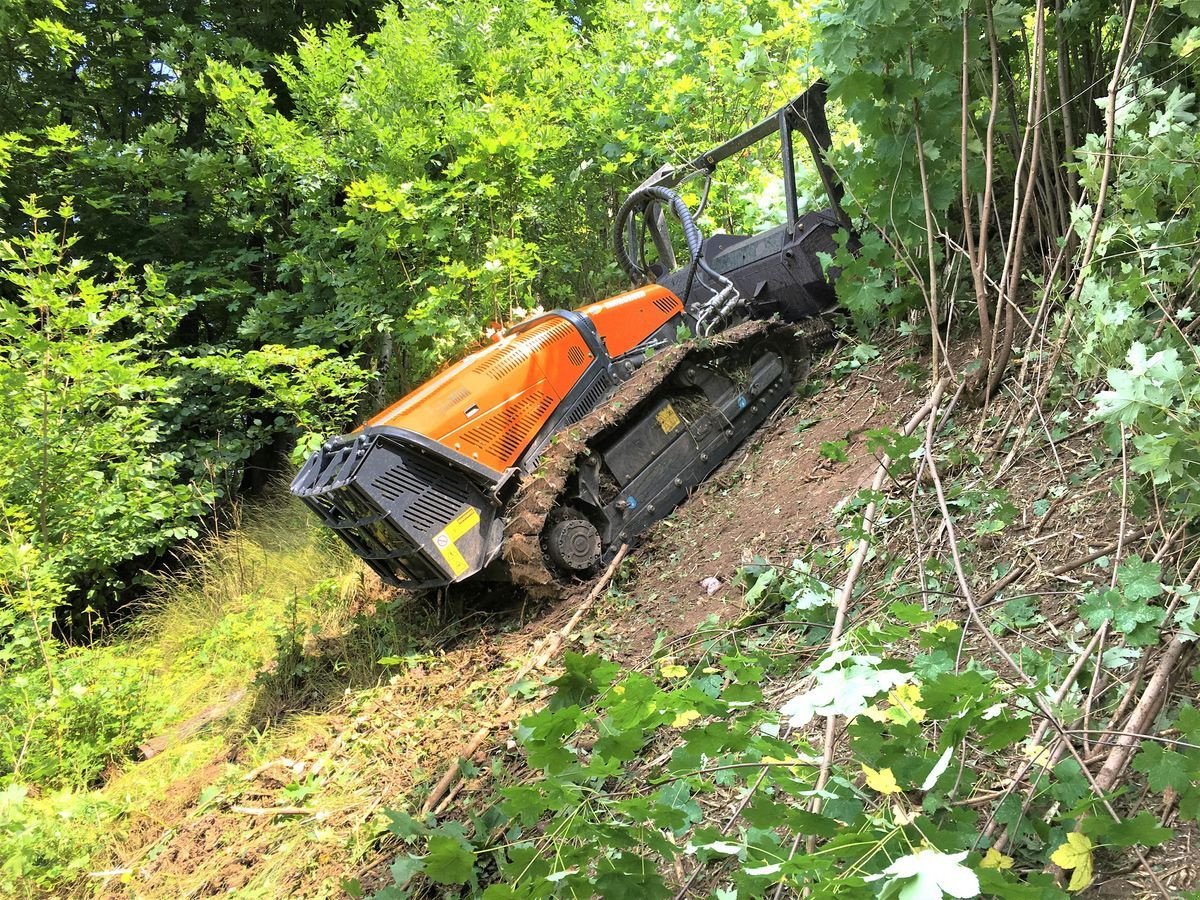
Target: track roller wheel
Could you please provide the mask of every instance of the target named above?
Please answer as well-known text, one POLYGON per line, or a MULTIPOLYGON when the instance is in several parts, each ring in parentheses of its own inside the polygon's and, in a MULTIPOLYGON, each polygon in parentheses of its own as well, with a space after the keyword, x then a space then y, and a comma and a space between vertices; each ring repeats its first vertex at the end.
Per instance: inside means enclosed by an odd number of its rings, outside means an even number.
POLYGON ((599 560, 601 551, 601 538, 595 526, 581 514, 571 511, 555 518, 548 527, 544 538, 547 552, 554 565, 567 572, 582 574, 592 570, 599 560))

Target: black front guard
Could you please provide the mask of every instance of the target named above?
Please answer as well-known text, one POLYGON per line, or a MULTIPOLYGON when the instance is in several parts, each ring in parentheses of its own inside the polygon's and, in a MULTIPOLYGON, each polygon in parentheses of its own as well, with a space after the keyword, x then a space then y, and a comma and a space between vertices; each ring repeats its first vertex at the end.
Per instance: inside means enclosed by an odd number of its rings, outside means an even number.
POLYGON ((424 436, 404 429, 380 426, 330 440, 309 457, 289 487, 389 585, 412 588, 437 587, 460 581, 478 572, 498 555, 504 526, 497 516, 496 494, 508 475, 496 472, 424 436))

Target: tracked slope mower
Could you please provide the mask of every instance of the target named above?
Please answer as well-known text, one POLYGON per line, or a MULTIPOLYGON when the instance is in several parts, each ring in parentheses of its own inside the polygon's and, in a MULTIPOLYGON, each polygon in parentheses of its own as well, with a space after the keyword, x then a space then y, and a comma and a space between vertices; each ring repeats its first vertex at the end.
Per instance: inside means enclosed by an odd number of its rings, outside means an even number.
POLYGON ((839 209, 840 190, 822 156, 831 143, 820 82, 766 120, 682 167, 665 166, 632 192, 619 211, 614 229, 615 255, 636 289, 575 310, 559 309, 520 323, 491 345, 464 358, 374 417, 356 432, 329 440, 305 462, 290 488, 389 584, 418 588, 442 586, 483 575, 537 587, 587 575, 652 524, 666 516, 753 432, 806 375, 811 345, 835 296, 817 255, 835 251, 835 233, 846 226, 839 209), (705 193, 718 163, 773 135, 779 135, 787 222, 755 236, 701 235, 694 216, 673 188, 689 177, 705 177, 705 193), (804 138, 830 199, 828 210, 799 215, 792 144, 797 132, 804 138), (678 265, 666 216, 676 219, 689 257, 678 265))

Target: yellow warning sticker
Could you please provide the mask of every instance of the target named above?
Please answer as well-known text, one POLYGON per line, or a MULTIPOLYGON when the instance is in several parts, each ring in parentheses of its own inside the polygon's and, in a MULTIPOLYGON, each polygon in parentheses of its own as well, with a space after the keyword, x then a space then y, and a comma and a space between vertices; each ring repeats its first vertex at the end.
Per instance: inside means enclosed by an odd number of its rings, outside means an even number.
POLYGON ((675 430, 680 425, 681 421, 671 404, 667 403, 656 415, 656 419, 661 428, 664 433, 669 433, 675 430))
POLYGON ((456 577, 465 573, 470 566, 456 545, 457 540, 479 525, 480 519, 479 511, 473 507, 468 507, 434 537, 433 542, 456 577))

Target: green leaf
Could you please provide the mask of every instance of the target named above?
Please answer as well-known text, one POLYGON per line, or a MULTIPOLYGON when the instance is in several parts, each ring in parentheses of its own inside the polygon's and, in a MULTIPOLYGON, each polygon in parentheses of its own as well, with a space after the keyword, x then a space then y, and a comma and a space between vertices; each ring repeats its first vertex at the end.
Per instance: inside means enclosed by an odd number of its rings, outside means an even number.
POLYGON ((1189 786, 1198 768, 1196 761, 1187 756, 1168 749, 1158 742, 1146 741, 1132 763, 1134 769, 1147 775, 1149 786, 1156 791, 1162 791, 1168 788, 1181 791, 1189 786))
POLYGON ((1156 598, 1162 595, 1164 589, 1160 581, 1161 575, 1161 566, 1156 562, 1143 560, 1138 556, 1134 555, 1121 564, 1117 572, 1118 582, 1121 586, 1123 595, 1130 600, 1147 600, 1156 598))
POLYGON ((436 883, 446 885, 467 883, 473 876, 475 856, 469 845, 460 838, 442 835, 432 835, 429 840, 428 851, 424 861, 425 866, 424 871, 428 878, 436 883))
POLYGON ((1058 888, 1050 875, 1042 873, 1024 875, 1021 882, 1010 872, 993 868, 979 868, 978 873, 981 889, 985 896, 991 896, 1005 900, 1059 900, 1068 896, 1065 892, 1058 888))
MULTIPOLYGON (((1122 634, 1133 636, 1142 625, 1156 626, 1162 623, 1166 613, 1163 609, 1150 605, 1145 599, 1128 599, 1120 592, 1110 588, 1100 592, 1087 595, 1079 609, 1080 617, 1093 628, 1098 628, 1106 621, 1110 621, 1115 629, 1122 634)), ((1152 641, 1153 636, 1146 629, 1137 635, 1134 644, 1143 646, 1152 641)), ((1142 582, 1138 587, 1145 591, 1146 585, 1142 582)))
POLYGON ((689 825, 697 823, 703 820, 703 811, 697 802, 693 799, 691 788, 681 779, 675 781, 663 788, 654 795, 652 799, 656 804, 674 811, 679 814, 678 824, 672 826, 672 830, 678 834, 683 832, 689 825))
POLYGON ((564 654, 564 674, 549 683, 556 689, 549 705, 550 709, 558 709, 571 706, 583 706, 611 682, 619 667, 595 655, 583 655, 569 651, 564 654))
POLYGON ((848 443, 844 440, 828 441, 820 443, 819 452, 821 456, 831 461, 840 463, 848 461, 848 443))
POLYGON ((1073 759, 1063 759, 1053 769, 1053 780, 1050 786, 1051 796, 1060 803, 1067 807, 1072 807, 1090 793, 1090 786, 1078 763, 1073 759))
POLYGON ((1189 704, 1181 707, 1174 726, 1180 731, 1188 742, 1195 744, 1200 743, 1200 711, 1189 704))
POLYGON ((404 888, 412 878, 425 870, 425 858, 412 855, 398 856, 390 868, 390 872, 397 888, 404 888))
POLYGON ((384 811, 388 820, 387 831, 400 839, 410 840, 426 833, 427 827, 404 811, 388 809, 384 811))
POLYGON ((1084 833, 1106 845, 1120 847, 1130 847, 1136 845, 1151 847, 1159 846, 1173 836, 1173 830, 1159 826, 1155 816, 1144 809, 1133 818, 1115 822, 1111 818, 1098 816, 1090 817, 1082 822, 1081 829, 1084 833))
POLYGON ((618 856, 612 856, 601 859, 597 864, 597 875, 595 879, 596 893, 607 900, 656 900, 673 896, 673 892, 667 889, 658 871, 658 866, 650 860, 635 854, 623 853, 618 856))

